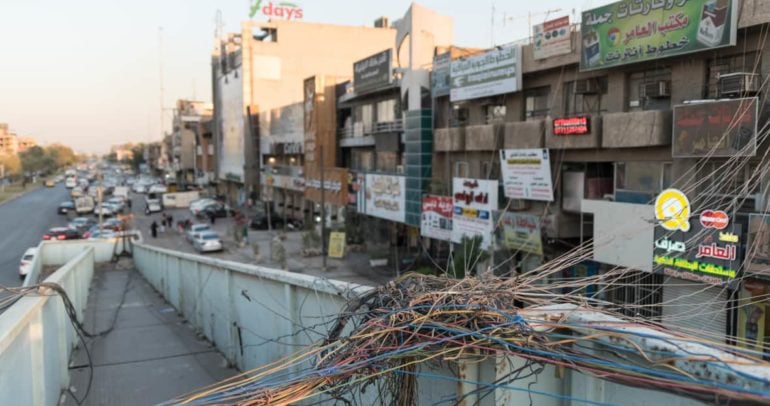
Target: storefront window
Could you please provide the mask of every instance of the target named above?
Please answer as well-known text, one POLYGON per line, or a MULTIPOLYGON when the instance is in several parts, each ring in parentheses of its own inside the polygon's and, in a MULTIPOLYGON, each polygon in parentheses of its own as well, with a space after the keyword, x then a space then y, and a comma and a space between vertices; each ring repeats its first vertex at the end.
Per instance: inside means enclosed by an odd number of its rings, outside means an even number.
POLYGON ((392 173, 396 172, 399 161, 398 163, 399 154, 398 152, 382 151, 378 151, 377 154, 377 171, 382 172, 387 172, 392 173))
POLYGON ((351 169, 355 171, 369 172, 374 170, 374 152, 370 150, 353 149, 352 156, 351 169))

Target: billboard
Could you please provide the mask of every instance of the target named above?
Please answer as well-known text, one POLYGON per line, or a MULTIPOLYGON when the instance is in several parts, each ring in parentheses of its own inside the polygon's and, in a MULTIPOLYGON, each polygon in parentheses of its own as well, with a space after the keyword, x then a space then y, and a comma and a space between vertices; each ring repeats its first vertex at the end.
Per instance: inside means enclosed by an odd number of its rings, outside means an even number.
POLYGON ((425 237, 448 241, 451 240, 452 231, 453 197, 445 196, 425 195, 422 200, 421 227, 421 235, 425 237))
POLYGON ((533 26, 533 57, 537 60, 565 54, 569 54, 572 50, 570 23, 569 16, 565 16, 560 18, 544 22, 533 26))
POLYGON ((452 242, 460 243, 463 236, 472 237, 478 235, 482 235, 482 248, 488 248, 492 241, 495 226, 493 212, 498 210, 498 180, 482 180, 463 178, 453 178, 453 219, 452 242))
POLYGON ((512 46, 507 47, 497 47, 483 53, 463 58, 456 59, 451 62, 451 83, 450 98, 452 102, 479 98, 520 91, 521 87, 521 56, 520 47, 512 46))
POLYGON ((676 158, 691 157, 713 157, 756 156, 757 141, 758 98, 745 98, 729 100, 688 104, 675 106, 673 112, 673 144, 672 156, 676 158))
POLYGON ((391 83, 392 79, 391 69, 392 63, 392 51, 389 49, 373 55, 354 63, 354 88, 356 93, 361 93, 382 87, 391 83))
POLYGON ((504 194, 507 198, 545 201, 554 201, 550 166, 549 151, 545 149, 508 149, 500 151, 501 159, 501 167, 504 189, 504 194))
POLYGON ((502 214, 501 218, 502 232, 502 245, 512 250, 543 256, 543 248, 541 234, 541 225, 540 216, 507 212, 502 214))
POLYGON ((737 33, 737 0, 691 0, 687 1, 657 0, 625 0, 582 12, 580 70, 603 69, 616 66, 709 50, 727 46, 735 45, 737 33))
POLYGON ((402 223, 405 222, 405 200, 406 192, 404 176, 385 175, 373 174, 366 174, 365 181, 365 206, 366 214, 388 220, 402 223))
POLYGON ((451 81, 451 72, 450 68, 451 64, 451 52, 446 52, 446 53, 435 55, 433 59, 433 68, 431 74, 431 85, 432 97, 435 98, 448 95, 450 94, 451 81))

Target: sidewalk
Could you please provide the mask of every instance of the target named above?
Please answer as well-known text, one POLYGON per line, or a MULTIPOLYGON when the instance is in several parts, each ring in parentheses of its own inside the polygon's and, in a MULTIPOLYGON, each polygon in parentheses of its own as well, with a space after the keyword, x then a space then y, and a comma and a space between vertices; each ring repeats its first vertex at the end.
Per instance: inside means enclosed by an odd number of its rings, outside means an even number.
MULTIPOLYGON (((102 332, 114 325, 114 330, 102 337, 87 339, 94 370, 89 369, 86 355, 82 348, 78 348, 73 355, 70 367, 72 393, 79 399, 83 399, 92 378, 90 390, 82 405, 146 405, 158 403, 237 374, 236 370, 228 367, 226 359, 208 342, 199 338, 188 323, 176 314, 176 310, 162 299, 133 267, 129 260, 118 264, 101 265, 95 272, 84 320, 85 329, 92 333, 102 332)), ((64 404, 74 406, 78 403, 67 393, 64 404)))

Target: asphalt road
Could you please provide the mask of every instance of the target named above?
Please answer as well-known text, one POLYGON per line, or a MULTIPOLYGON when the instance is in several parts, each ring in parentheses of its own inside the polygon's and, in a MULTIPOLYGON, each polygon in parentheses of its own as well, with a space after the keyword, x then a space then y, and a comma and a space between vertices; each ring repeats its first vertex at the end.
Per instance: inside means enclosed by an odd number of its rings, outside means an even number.
POLYGON ((41 240, 42 235, 50 228, 56 226, 63 226, 67 224, 67 217, 56 214, 56 209, 60 202, 68 199, 68 192, 62 182, 53 188, 40 188, 5 204, 0 205, 0 285, 12 287, 21 285, 21 280, 18 275, 18 267, 21 256, 27 248, 37 246, 41 240))

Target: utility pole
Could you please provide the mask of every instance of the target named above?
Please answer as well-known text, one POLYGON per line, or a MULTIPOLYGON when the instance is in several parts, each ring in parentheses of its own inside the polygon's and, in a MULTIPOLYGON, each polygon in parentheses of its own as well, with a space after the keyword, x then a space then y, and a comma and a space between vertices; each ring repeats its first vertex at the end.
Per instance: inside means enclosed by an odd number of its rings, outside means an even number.
POLYGON ((323 145, 319 145, 320 152, 319 160, 320 168, 320 178, 321 200, 321 225, 322 259, 322 270, 326 272, 327 266, 326 241, 325 237, 326 231, 326 224, 325 201, 325 180, 324 173, 325 175, 324 164, 324 152, 323 145))
POLYGON ((5 190, 5 185, 6 181, 5 176, 5 166, 4 164, 0 164, 0 192, 4 192, 5 190))
POLYGON ((160 117, 159 115, 160 137, 162 143, 164 136, 164 128, 163 124, 164 112, 164 90, 163 67, 163 28, 158 26, 159 61, 158 59, 159 73, 159 107, 160 117))

